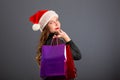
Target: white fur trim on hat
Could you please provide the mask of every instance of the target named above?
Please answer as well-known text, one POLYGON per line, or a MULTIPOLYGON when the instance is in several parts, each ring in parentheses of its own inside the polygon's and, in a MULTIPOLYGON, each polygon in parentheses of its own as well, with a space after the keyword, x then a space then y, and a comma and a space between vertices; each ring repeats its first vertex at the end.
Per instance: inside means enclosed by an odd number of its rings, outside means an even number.
POLYGON ((55 16, 58 17, 59 17, 57 13, 54 11, 50 10, 45 13, 43 15, 40 19, 39 21, 40 27, 41 33, 42 31, 46 25, 50 20, 51 18, 55 16))
POLYGON ((32 28, 34 32, 35 31, 41 30, 40 29, 40 24, 33 24, 32 28))

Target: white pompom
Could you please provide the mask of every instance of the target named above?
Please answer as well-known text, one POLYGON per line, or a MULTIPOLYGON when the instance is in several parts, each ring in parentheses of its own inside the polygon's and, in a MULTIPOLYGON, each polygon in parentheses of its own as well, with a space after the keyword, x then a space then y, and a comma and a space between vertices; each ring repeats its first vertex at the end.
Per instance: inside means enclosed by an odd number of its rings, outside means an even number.
POLYGON ((40 24, 33 24, 32 28, 34 32, 35 31, 41 30, 40 29, 40 24))

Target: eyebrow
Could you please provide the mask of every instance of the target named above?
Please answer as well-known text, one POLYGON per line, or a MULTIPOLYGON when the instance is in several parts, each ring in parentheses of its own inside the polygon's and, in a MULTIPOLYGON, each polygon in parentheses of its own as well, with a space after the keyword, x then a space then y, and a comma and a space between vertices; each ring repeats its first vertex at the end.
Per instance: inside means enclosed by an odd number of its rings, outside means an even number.
POLYGON ((49 23, 54 21, 52 20, 50 20, 49 23))

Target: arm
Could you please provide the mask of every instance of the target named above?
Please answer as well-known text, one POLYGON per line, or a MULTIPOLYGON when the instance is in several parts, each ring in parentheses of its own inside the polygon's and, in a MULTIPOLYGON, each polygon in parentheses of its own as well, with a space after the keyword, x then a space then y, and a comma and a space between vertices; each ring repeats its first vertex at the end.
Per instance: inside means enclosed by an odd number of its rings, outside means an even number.
POLYGON ((67 41, 66 44, 69 44, 71 48, 72 54, 74 60, 80 60, 81 58, 81 53, 79 49, 71 39, 68 43, 67 41))
POLYGON ((71 48, 72 54, 74 60, 80 60, 81 58, 81 53, 79 49, 75 44, 66 33, 62 30, 60 30, 59 32, 58 30, 58 35, 53 37, 61 37, 65 40, 66 44, 69 44, 71 48))

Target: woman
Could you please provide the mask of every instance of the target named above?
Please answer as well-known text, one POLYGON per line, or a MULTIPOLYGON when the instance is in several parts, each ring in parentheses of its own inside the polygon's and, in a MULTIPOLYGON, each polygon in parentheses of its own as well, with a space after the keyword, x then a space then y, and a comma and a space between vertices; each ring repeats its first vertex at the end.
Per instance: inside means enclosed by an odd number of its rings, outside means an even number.
MULTIPOLYGON (((72 52, 72 56, 74 60, 79 60, 81 59, 81 55, 80 51, 73 41, 71 39, 61 28, 61 23, 60 23, 58 14, 54 11, 50 10, 41 10, 39 11, 30 17, 30 21, 33 23, 33 27, 32 27, 34 31, 40 30, 41 31, 40 40, 39 45, 38 43, 38 48, 36 58, 37 62, 39 65, 40 66, 41 57, 42 53, 41 55, 41 49, 42 45, 49 45, 51 44, 51 40, 54 38, 58 38, 59 44, 64 44, 68 45, 66 44, 70 45, 70 48, 72 52)), ((66 80, 65 77, 59 76, 55 76, 57 77, 47 77, 43 80, 66 80)), ((68 80, 72 80, 74 79, 70 79, 68 80)))

